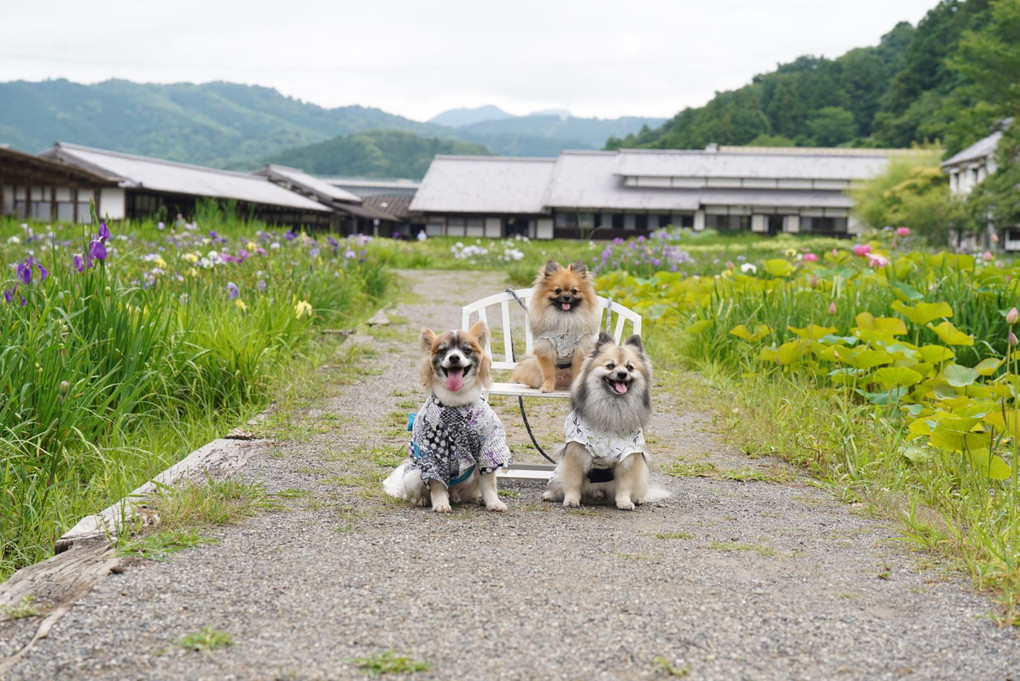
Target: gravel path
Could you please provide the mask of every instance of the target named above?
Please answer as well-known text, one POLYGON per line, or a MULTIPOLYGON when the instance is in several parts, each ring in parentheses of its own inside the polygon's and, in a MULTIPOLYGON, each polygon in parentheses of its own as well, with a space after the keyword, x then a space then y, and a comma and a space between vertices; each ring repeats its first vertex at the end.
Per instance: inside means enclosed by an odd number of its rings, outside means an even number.
MULTIPOLYGON (((376 333, 379 353, 358 370, 357 380, 298 417, 309 435, 262 448, 241 474, 275 492, 290 491, 282 511, 263 512, 241 524, 211 531, 220 541, 181 553, 168 562, 138 562, 99 583, 10 673, 9 679, 346 679, 367 677, 352 660, 392 652, 430 665, 430 670, 389 677, 420 679, 644 679, 676 674, 701 679, 1020 679, 1020 646, 1013 631, 995 625, 992 604, 896 541, 894 528, 854 512, 777 461, 749 460, 719 443, 707 415, 677 410, 675 398, 661 391, 654 393, 655 415, 648 431, 657 481, 673 492, 669 500, 630 512, 597 506, 570 512, 540 501, 541 483, 506 481, 501 486, 510 511, 502 515, 460 505, 447 517, 387 500, 378 489, 384 466, 407 442, 399 416, 422 399, 416 384, 418 332, 423 325, 442 330, 458 325, 460 304, 507 286, 497 274, 405 272, 415 296, 388 312, 394 324, 376 333), (661 470, 673 463, 712 463, 719 469, 750 468, 772 482, 665 476, 661 470), (209 652, 186 651, 175 642, 206 627, 228 632, 234 645, 209 652)), ((0 654, 8 654, 30 638, 28 624, 0 625, 0 654)), ((539 408, 538 420, 554 434, 567 405, 557 401, 539 408)), ((523 443, 516 413, 497 404, 514 442, 523 443)))

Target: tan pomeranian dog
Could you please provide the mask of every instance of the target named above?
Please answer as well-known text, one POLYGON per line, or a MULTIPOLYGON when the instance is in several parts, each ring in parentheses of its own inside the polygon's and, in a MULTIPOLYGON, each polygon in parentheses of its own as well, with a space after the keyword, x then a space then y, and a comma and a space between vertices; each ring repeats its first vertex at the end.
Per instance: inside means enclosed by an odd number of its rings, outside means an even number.
POLYGON ((385 492, 397 498, 408 499, 418 506, 431 505, 434 512, 449 513, 452 502, 480 500, 489 511, 505 511, 507 507, 498 497, 495 470, 512 464, 503 424, 482 396, 483 390, 492 386, 491 360, 483 351, 488 333, 486 322, 478 321, 468 331, 456 330, 439 335, 427 328, 422 330, 420 340, 423 356, 421 367, 422 384, 429 392, 429 397, 413 417, 408 459, 391 473, 383 483, 385 492))
POLYGON ((600 313, 591 275, 583 263, 574 263, 565 268, 550 260, 540 271, 534 281, 534 293, 528 305, 528 320, 533 336, 533 354, 516 366, 510 376, 511 381, 549 392, 555 389, 567 389, 576 375, 585 357, 592 349, 599 330, 600 313))
POLYGON ((559 453, 559 460, 542 498, 549 501, 562 501, 564 507, 578 507, 581 502, 594 503, 614 501, 618 509, 633 510, 636 504, 660 500, 668 496, 667 491, 649 484, 649 468, 643 432, 651 413, 650 393, 652 378, 651 364, 644 352, 640 336, 634 335, 618 346, 608 333, 601 333, 593 351, 585 360, 571 390, 572 411, 565 421, 566 444, 559 453))

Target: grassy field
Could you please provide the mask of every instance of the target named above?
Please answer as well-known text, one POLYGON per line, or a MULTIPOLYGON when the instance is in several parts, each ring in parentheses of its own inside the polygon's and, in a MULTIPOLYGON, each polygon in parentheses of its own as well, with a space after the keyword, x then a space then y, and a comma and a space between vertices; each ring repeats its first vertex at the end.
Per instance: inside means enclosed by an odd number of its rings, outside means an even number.
POLYGON ((1 320, 6 331, 0 353, 0 445, 8 453, 0 463, 0 577, 49 553, 52 540, 84 514, 94 512, 204 442, 250 417, 288 387, 272 380, 282 367, 297 380, 314 368, 325 328, 351 328, 385 301, 392 268, 503 269, 517 286, 527 286, 545 261, 586 262, 597 275, 598 291, 641 312, 661 382, 697 394, 701 405, 715 406, 727 433, 751 455, 776 454, 809 469, 838 496, 900 521, 905 539, 956 564, 1003 599, 1003 622, 1017 623, 1020 588, 1018 449, 1016 315, 1020 269, 1012 261, 928 251, 892 230, 855 241, 681 232, 612 243, 442 238, 416 242, 285 232, 209 214, 200 223, 175 230, 144 222, 105 236, 97 229, 0 223, 1 320), (694 389, 688 370, 697 370, 709 387, 694 389), (736 395, 741 428, 731 423, 736 395))
POLYGON ((161 230, 153 223, 124 232, 105 227, 4 225, 0 226, 1 289, 0 324, 4 330, 0 362, 0 578, 51 553, 54 539, 88 513, 96 512, 202 444, 252 417, 272 399, 282 367, 305 367, 324 337, 317 332, 323 328, 352 327, 382 301, 389 281, 382 263, 366 255, 366 239, 322 240, 299 233, 278 233, 259 225, 223 225, 224 229, 161 230))

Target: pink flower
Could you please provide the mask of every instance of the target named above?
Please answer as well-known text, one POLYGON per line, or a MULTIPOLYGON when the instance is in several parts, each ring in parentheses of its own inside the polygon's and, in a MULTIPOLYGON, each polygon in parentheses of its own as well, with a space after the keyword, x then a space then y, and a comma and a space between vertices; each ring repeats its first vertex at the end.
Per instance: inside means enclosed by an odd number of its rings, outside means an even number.
POLYGON ((889 264, 889 260, 883 256, 877 254, 867 253, 866 256, 869 261, 869 266, 875 268, 879 267, 883 267, 889 264))
POLYGON ((896 228, 895 232, 896 236, 901 237, 906 237, 910 235, 910 229, 907 227, 901 227, 896 228))
POLYGON ((827 312, 831 315, 835 315, 837 311, 837 308, 835 302, 831 302, 827 312))
POLYGON ((868 254, 872 251, 870 245, 866 244, 858 244, 853 247, 852 252, 857 256, 863 256, 868 254))
POLYGON ((989 251, 985 251, 982 255, 982 259, 987 262, 994 260, 994 255, 989 251))
POLYGON ((1012 325, 1017 323, 1018 320, 1020 320, 1020 313, 1016 307, 1012 307, 1007 313, 1005 318, 1008 324, 1012 325))
POLYGON ((814 253, 808 252, 803 255, 803 260, 808 261, 816 261, 818 260, 818 256, 814 253))
POLYGON ((1010 347, 1016 347, 1018 343, 1018 340, 1011 327, 1008 334, 1008 342, 1010 347))

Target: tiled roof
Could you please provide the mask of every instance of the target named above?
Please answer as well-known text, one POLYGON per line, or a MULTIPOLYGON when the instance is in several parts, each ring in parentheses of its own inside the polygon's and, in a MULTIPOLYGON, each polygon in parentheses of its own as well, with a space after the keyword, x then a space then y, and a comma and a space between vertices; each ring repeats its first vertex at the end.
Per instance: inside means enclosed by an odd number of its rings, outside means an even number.
POLYGON ((222 199, 234 199, 249 202, 304 210, 330 212, 331 208, 273 183, 267 178, 256 175, 213 169, 59 142, 39 156, 59 160, 117 180, 121 186, 131 188, 144 188, 156 191, 222 199))
POLYGON ((435 156, 410 206, 410 211, 421 212, 501 213, 536 214, 545 212, 543 199, 557 161, 551 158, 537 158, 446 156, 435 156))

